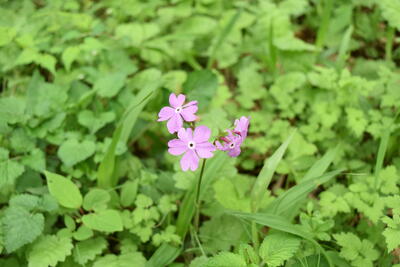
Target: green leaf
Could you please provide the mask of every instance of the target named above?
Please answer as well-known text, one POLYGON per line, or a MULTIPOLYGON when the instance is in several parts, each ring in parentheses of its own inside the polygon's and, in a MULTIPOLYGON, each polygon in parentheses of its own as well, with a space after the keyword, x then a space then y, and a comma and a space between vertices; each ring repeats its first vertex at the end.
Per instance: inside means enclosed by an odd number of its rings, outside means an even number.
POLYGON ((95 230, 107 232, 111 232, 122 231, 123 226, 122 221, 121 215, 118 211, 109 209, 110 210, 102 210, 92 214, 84 215, 82 218, 83 223, 89 228, 95 230))
POLYGON ((292 132, 286 140, 274 153, 274 154, 265 160, 264 165, 259 174, 254 184, 251 194, 251 203, 252 209, 255 213, 258 209, 261 201, 272 179, 273 175, 287 148, 292 139, 295 132, 292 132))
POLYGON ((208 261, 204 266, 205 267, 233 267, 231 266, 240 267, 244 267, 248 266, 245 261, 243 257, 240 255, 229 252, 222 252, 217 255, 212 257, 208 261))
POLYGON ((273 267, 277 266, 281 266, 285 261, 289 259, 295 254, 298 249, 300 245, 300 239, 297 237, 290 234, 284 233, 275 233, 267 235, 267 236, 262 243, 259 250, 259 253, 261 257, 267 265, 273 267))
POLYGON ((322 158, 315 162, 312 166, 306 173, 301 180, 302 182, 321 176, 328 168, 335 158, 337 154, 339 149, 339 145, 334 148, 335 149, 330 149, 326 152, 322 158))
POLYGON ((321 184, 325 183, 334 177, 342 172, 344 170, 336 170, 338 171, 333 171, 319 177, 314 178, 296 185, 283 193, 266 208, 276 214, 281 215, 288 211, 292 208, 296 206, 302 199, 306 198, 309 193, 321 184))
POLYGON ((15 180, 23 173, 25 169, 24 166, 13 160, 12 160, 6 159, 8 160, 1 161, 0 164, 0 188, 7 185, 11 185, 11 186, 15 184, 15 180))
POLYGON ((163 243, 155 252, 151 257, 145 266, 148 267, 152 267, 165 266, 171 263, 178 257, 182 250, 181 248, 175 247, 166 243, 163 243))
POLYGON ((353 266, 373 266, 372 262, 378 259, 379 253, 374 247, 373 243, 366 239, 362 240, 353 233, 342 233, 333 235, 337 242, 341 247, 340 256, 345 259, 351 261, 353 266))
MULTIPOLYGON (((132 267, 133 262, 135 267, 143 267, 147 266, 146 264, 146 260, 141 253, 137 252, 132 252, 124 254, 118 256, 114 255, 106 255, 103 257, 99 258, 94 262, 93 267, 132 267)), ((157 265, 160 266, 164 266, 162 265, 157 265)))
POLYGON ((91 239, 84 241, 76 243, 76 244, 73 250, 73 256, 75 261, 80 264, 83 265, 87 264, 89 260, 90 261, 95 259, 95 257, 101 254, 103 250, 107 248, 107 241, 102 237, 96 237, 98 238, 91 239))
POLYGON ((121 187, 120 201, 122 206, 125 207, 131 206, 134 202, 135 201, 138 190, 138 186, 139 180, 134 180, 136 181, 129 181, 123 184, 122 189, 121 187))
POLYGON ((246 219, 251 221, 283 232, 292 234, 303 238, 309 241, 317 247, 325 257, 328 262, 330 267, 333 267, 332 263, 330 258, 323 248, 320 246, 318 242, 313 239, 311 234, 303 231, 298 225, 294 225, 287 221, 287 219, 277 215, 262 213, 247 213, 232 211, 230 211, 231 214, 240 218, 246 219))
POLYGON ((98 130, 102 128, 107 124, 115 120, 115 114, 113 111, 105 112, 95 115, 93 111, 89 110, 84 110, 78 113, 78 122, 82 125, 89 129, 91 134, 95 134, 98 130))
POLYGON ((205 110, 213 97, 215 96, 216 90, 218 86, 218 80, 216 75, 212 71, 208 70, 201 70, 192 72, 188 75, 187 79, 183 85, 184 90, 187 94, 187 99, 195 99, 200 103, 199 108, 201 110, 205 110))
POLYGON ((82 203, 82 196, 77 186, 70 180, 60 175, 46 171, 45 170, 45 175, 47 180, 48 188, 51 195, 56 198, 59 204, 64 207, 69 208, 76 209, 80 207, 82 203))
POLYGON ((384 18, 388 21, 390 25, 398 30, 400 30, 400 2, 395 0, 384 0, 380 1, 376 1, 382 10, 382 14, 384 18))
POLYGON ((61 58, 64 65, 67 71, 70 71, 71 64, 78 58, 80 52, 80 48, 77 46, 71 46, 64 50, 64 51, 61 58))
POLYGON ((1 220, 2 224, 2 230, 4 237, 4 245, 8 253, 10 253, 16 250, 24 245, 32 242, 42 233, 44 226, 44 217, 41 213, 33 214, 29 213, 25 208, 15 206, 17 207, 10 207, 5 210, 4 215, 1 220))
POLYGON ((80 142, 75 139, 69 139, 64 141, 59 148, 57 153, 60 158, 66 166, 72 166, 88 158, 95 153, 96 145, 94 142, 87 140, 80 142))
POLYGON ((101 97, 111 98, 118 94, 118 93, 122 88, 124 85, 126 77, 124 73, 122 73, 116 72, 118 73, 114 73, 103 75, 95 82, 94 87, 94 88, 101 97))
POLYGON ((107 190, 94 188, 95 189, 92 189, 87 193, 83 199, 83 208, 88 211, 93 210, 97 210, 106 209, 107 205, 111 198, 111 197, 107 190))
POLYGON ((1 26, 0 29, 0 47, 8 44, 12 41, 16 34, 16 30, 14 28, 6 27, 1 26))
POLYGON ((92 229, 89 228, 84 225, 81 225, 76 232, 73 233, 74 240, 75 239, 80 241, 85 240, 91 238, 93 235, 94 234, 92 229))
POLYGON ((56 266, 58 262, 64 261, 67 256, 71 255, 71 251, 73 247, 72 242, 70 238, 54 236, 55 235, 48 235, 42 237, 37 241, 33 245, 31 250, 28 255, 28 267, 39 267, 56 266))
POLYGON ((385 239, 387 246, 389 252, 399 247, 400 247, 400 231, 399 229, 395 229, 387 228, 382 233, 385 238, 385 239))

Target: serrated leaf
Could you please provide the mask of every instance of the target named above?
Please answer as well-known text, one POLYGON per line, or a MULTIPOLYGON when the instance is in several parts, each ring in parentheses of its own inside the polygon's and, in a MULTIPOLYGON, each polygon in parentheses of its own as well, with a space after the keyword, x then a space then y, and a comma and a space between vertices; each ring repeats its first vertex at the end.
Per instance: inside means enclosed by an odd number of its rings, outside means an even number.
POLYGON ((270 266, 273 267, 282 265, 285 261, 289 259, 295 254, 298 249, 300 245, 300 239, 293 235, 285 233, 275 233, 267 235, 267 236, 262 243, 259 250, 260 257, 270 266))
POLYGON ((33 245, 31 250, 28 255, 28 267, 41 267, 56 266, 58 262, 64 261, 67 256, 71 255, 71 251, 73 247, 72 242, 70 238, 63 237, 59 237, 52 235, 48 235, 42 237, 33 245))
POLYGON ((4 216, 1 221, 2 223, 2 229, 4 237, 4 245, 8 253, 10 253, 16 250, 24 245, 32 242, 42 233, 44 225, 44 217, 41 213, 35 214, 31 214, 25 209, 21 207, 12 207, 5 209, 4 216))
POLYGON ((107 205, 111 198, 109 193, 106 191, 107 190, 94 188, 95 189, 90 190, 85 196, 83 200, 83 208, 88 211, 93 210, 95 210, 106 209, 107 205))
POLYGON ((222 252, 217 255, 209 259, 207 263, 203 266, 206 267, 233 267, 231 266, 240 267, 246 267, 247 265, 243 257, 240 255, 229 252, 222 252))
POLYGON ((69 139, 64 142, 63 142, 59 148, 57 153, 60 158, 66 166, 72 166, 88 158, 95 153, 96 145, 94 142, 87 140, 80 142, 78 140, 74 139, 69 139))
POLYGON ((101 231, 107 232, 111 232, 122 231, 123 225, 121 216, 119 212, 115 210, 102 210, 92 214, 85 215, 81 218, 84 224, 85 225, 91 229, 101 231))
POLYGON ((389 251, 391 251, 399 247, 400 247, 400 230, 393 229, 389 228, 388 228, 383 231, 383 235, 385 238, 388 250, 389 251))
POLYGON ((107 241, 102 237, 96 237, 98 238, 91 239, 77 243, 74 248, 73 253, 74 260, 78 263, 82 265, 84 265, 89 261, 94 260, 97 255, 101 254, 103 250, 107 247, 107 241))
POLYGON ((133 262, 135 267, 145 267, 146 265, 146 260, 141 253, 137 252, 132 252, 130 253, 129 253, 117 256, 115 255, 107 255, 103 257, 100 258, 94 262, 93 267, 132 267, 133 262))
POLYGON ((45 172, 49 191, 52 196, 57 199, 58 203, 62 206, 69 208, 77 209, 81 206, 82 202, 82 196, 77 186, 70 180, 60 175, 46 171, 45 172))
POLYGON ((382 1, 377 1, 382 10, 382 14, 384 18, 388 21, 391 26, 396 28, 400 31, 400 2, 396 0, 380 0, 382 1))

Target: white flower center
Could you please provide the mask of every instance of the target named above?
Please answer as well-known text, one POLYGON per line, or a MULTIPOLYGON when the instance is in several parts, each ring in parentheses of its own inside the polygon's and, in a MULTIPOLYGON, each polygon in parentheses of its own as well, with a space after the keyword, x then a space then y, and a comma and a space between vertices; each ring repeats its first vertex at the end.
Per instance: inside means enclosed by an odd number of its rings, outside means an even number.
POLYGON ((175 113, 180 113, 182 111, 182 107, 178 107, 175 109, 175 113))
POLYGON ((233 142, 229 144, 229 146, 232 150, 235 146, 235 145, 233 142))
POLYGON ((195 142, 191 141, 189 142, 188 143, 188 148, 191 149, 195 149, 196 145, 195 142))

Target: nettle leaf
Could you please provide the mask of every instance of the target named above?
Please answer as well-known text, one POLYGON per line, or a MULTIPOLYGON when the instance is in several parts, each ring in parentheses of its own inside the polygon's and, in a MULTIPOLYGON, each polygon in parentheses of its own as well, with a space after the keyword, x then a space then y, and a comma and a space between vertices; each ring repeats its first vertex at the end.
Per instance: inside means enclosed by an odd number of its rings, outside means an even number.
POLYGON ((96 144, 94 142, 87 140, 80 142, 75 139, 69 139, 64 142, 60 146, 57 153, 60 158, 66 166, 72 166, 88 158, 94 154, 96 148, 96 144))
POLYGON ((96 188, 91 190, 85 195, 85 196, 83 200, 83 208, 88 211, 93 210, 97 210, 106 209, 107 205, 111 198, 110 194, 106 190, 102 189, 98 189, 96 188))
POLYGON ((286 233, 274 233, 268 235, 264 240, 261 245, 259 251, 260 256, 268 265, 272 267, 281 265, 287 260, 291 258, 296 252, 300 246, 301 240, 297 237, 293 235, 286 233))
POLYGON ((32 195, 24 194, 20 194, 22 195, 18 195, 11 198, 9 202, 9 205, 13 207, 21 207, 27 210, 27 211, 31 211, 32 210, 39 205, 40 199, 39 197, 32 195))
POLYGON ((89 228, 95 230, 107 232, 111 232, 122 231, 123 227, 122 220, 120 213, 118 211, 109 209, 110 210, 102 210, 92 214, 84 215, 82 218, 83 223, 89 228))
POLYGON ((60 237, 53 235, 42 236, 38 241, 36 241, 33 245, 31 250, 28 255, 28 267, 39 267, 56 266, 58 262, 64 261, 67 256, 71 255, 71 251, 73 247, 71 239, 66 237, 60 237))
POLYGON ((231 266, 239 267, 246 267, 247 265, 244 258, 240 255, 229 252, 222 252, 217 255, 209 259, 207 263, 202 266, 205 267, 217 267, 215 266, 222 267, 233 267, 231 266))
POLYGON ((74 260, 78 263, 82 265, 84 265, 89 261, 94 260, 96 256, 101 254, 104 249, 106 249, 107 245, 107 241, 102 237, 96 237, 98 238, 91 239, 77 243, 74 248, 73 253, 74 260))
POLYGON ((2 218, 2 228, 4 243, 4 245, 8 253, 10 253, 16 250, 24 245, 32 242, 42 233, 44 225, 44 217, 41 213, 33 214, 23 208, 18 206, 14 206, 6 209, 2 218))
POLYGON ((138 252, 131 252, 129 253, 123 254, 118 256, 114 255, 104 255, 106 256, 100 258, 94 262, 93 267, 132 267, 133 262, 135 267, 145 267, 146 263, 146 260, 142 254, 138 252))
POLYGON ((95 82, 94 87, 94 88, 100 96, 109 98, 114 96, 117 95, 120 90, 124 85, 126 77, 124 73, 121 73, 117 72, 119 73, 114 73, 103 75, 95 82))
POLYGON ((50 194, 57 199, 58 203, 62 206, 69 208, 76 209, 80 207, 82 203, 82 196, 77 186, 70 180, 60 175, 46 171, 45 171, 48 187, 50 194))

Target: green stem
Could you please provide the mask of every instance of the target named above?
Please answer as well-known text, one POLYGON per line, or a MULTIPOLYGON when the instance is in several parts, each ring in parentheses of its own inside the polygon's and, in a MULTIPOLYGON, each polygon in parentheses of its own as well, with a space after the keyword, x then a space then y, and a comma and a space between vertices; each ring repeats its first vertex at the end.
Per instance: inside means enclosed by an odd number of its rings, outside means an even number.
POLYGON ((259 237, 257 227, 257 225, 253 220, 251 225, 252 235, 252 239, 253 245, 255 249, 255 251, 258 251, 259 245, 259 237))
POLYGON ((390 26, 388 26, 386 39, 385 52, 385 59, 386 61, 390 61, 392 60, 392 56, 393 44, 395 33, 395 28, 390 26))
POLYGON ((199 226, 201 202, 200 195, 201 185, 202 179, 204 172, 206 161, 206 159, 203 159, 202 165, 199 178, 198 181, 197 188, 195 206, 196 204, 196 211, 195 220, 194 225, 195 223, 195 228, 196 232, 198 232, 199 226))

